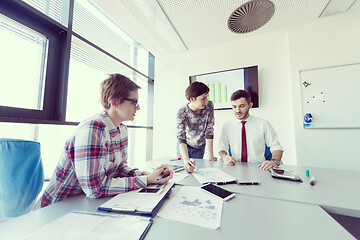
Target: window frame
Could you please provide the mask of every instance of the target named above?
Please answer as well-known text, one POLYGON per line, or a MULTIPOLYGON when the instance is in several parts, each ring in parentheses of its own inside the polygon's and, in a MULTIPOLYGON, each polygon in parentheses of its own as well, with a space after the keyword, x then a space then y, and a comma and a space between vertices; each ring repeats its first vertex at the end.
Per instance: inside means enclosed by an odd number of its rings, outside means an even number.
MULTIPOLYGON (((33 8, 24 2, 17 0, 5 0, 0 2, 0 13, 41 34, 45 35, 48 39, 48 48, 46 70, 46 75, 44 80, 43 110, 38 110, 12 107, 0 106, 0 122, 7 122, 32 123, 47 123, 64 122, 65 116, 65 107, 64 97, 67 92, 67 78, 69 67, 70 46, 71 36, 69 30, 71 27, 71 22, 69 21, 70 28, 67 28, 44 14, 33 8)), ((71 0, 69 14, 69 19, 72 18, 72 7, 73 1, 71 0)))
MULTIPOLYGON (((46 71, 46 75, 44 79, 44 88, 43 110, 38 110, 12 107, 0 106, 0 122, 30 123, 35 124, 45 124, 76 125, 80 122, 72 122, 66 121, 66 109, 70 58, 71 42, 71 37, 74 36, 122 64, 137 74, 139 74, 148 79, 149 89, 154 89, 154 70, 155 58, 149 51, 149 67, 148 76, 139 71, 80 35, 72 31, 74 0, 69 0, 68 27, 64 26, 48 16, 20 0, 2 0, 0 3, 0 13, 46 36, 49 42, 48 47, 46 71)), ((148 117, 147 126, 127 126, 131 128, 142 128, 153 129, 152 112, 148 111, 148 117)), ((148 104, 153 103, 149 95, 148 104)))

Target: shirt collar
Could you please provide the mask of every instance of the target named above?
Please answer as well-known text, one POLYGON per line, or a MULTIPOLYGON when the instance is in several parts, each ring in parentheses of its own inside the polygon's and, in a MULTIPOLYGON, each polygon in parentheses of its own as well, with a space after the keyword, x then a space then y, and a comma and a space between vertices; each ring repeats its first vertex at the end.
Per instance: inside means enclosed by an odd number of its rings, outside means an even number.
POLYGON ((251 122, 253 118, 249 113, 249 117, 245 120, 242 120, 236 119, 238 123, 241 123, 243 121, 247 122, 251 122))
POLYGON ((111 137, 115 137, 116 135, 120 133, 120 129, 123 124, 121 122, 118 129, 117 127, 116 127, 111 120, 106 111, 105 111, 100 114, 103 119, 105 123, 105 124, 109 130, 110 135, 111 137))

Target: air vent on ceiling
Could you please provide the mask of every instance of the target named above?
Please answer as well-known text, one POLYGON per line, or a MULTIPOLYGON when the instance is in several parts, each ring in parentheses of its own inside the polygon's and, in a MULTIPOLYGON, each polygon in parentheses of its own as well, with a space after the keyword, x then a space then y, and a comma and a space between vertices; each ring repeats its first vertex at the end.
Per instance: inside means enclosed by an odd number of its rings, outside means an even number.
POLYGON ((270 20, 274 13, 275 9, 274 4, 268 0, 252 0, 242 5, 235 10, 230 16, 228 20, 228 27, 232 32, 237 33, 247 33, 258 29, 264 25, 270 20))

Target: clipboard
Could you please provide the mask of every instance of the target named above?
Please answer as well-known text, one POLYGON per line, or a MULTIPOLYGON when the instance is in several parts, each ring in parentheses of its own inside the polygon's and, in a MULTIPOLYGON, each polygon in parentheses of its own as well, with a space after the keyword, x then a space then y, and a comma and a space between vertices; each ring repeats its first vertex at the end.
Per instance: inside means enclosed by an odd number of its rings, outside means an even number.
POLYGON ((272 177, 278 179, 291 181, 300 182, 302 183, 303 182, 301 178, 294 172, 292 170, 288 170, 276 168, 271 168, 270 171, 272 177))
POLYGON ((154 217, 157 213, 163 204, 166 199, 171 193, 172 189, 174 186, 174 182, 169 182, 162 192, 161 194, 140 194, 135 190, 130 192, 119 194, 114 197, 100 206, 99 205, 98 210, 109 212, 114 212, 130 214, 143 216, 154 217))

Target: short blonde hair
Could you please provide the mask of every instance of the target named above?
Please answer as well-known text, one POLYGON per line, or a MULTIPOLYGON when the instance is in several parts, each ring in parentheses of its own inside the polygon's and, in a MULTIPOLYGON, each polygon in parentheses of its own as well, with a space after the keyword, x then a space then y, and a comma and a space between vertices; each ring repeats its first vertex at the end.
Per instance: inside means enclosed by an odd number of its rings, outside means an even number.
POLYGON ((111 100, 118 100, 121 102, 125 99, 123 98, 128 98, 130 94, 130 92, 136 90, 140 89, 140 87, 135 83, 127 77, 121 74, 117 73, 115 74, 110 74, 108 78, 106 79, 101 83, 100 92, 101 98, 100 96, 100 101, 104 108, 105 109, 109 109, 111 106, 111 100))

